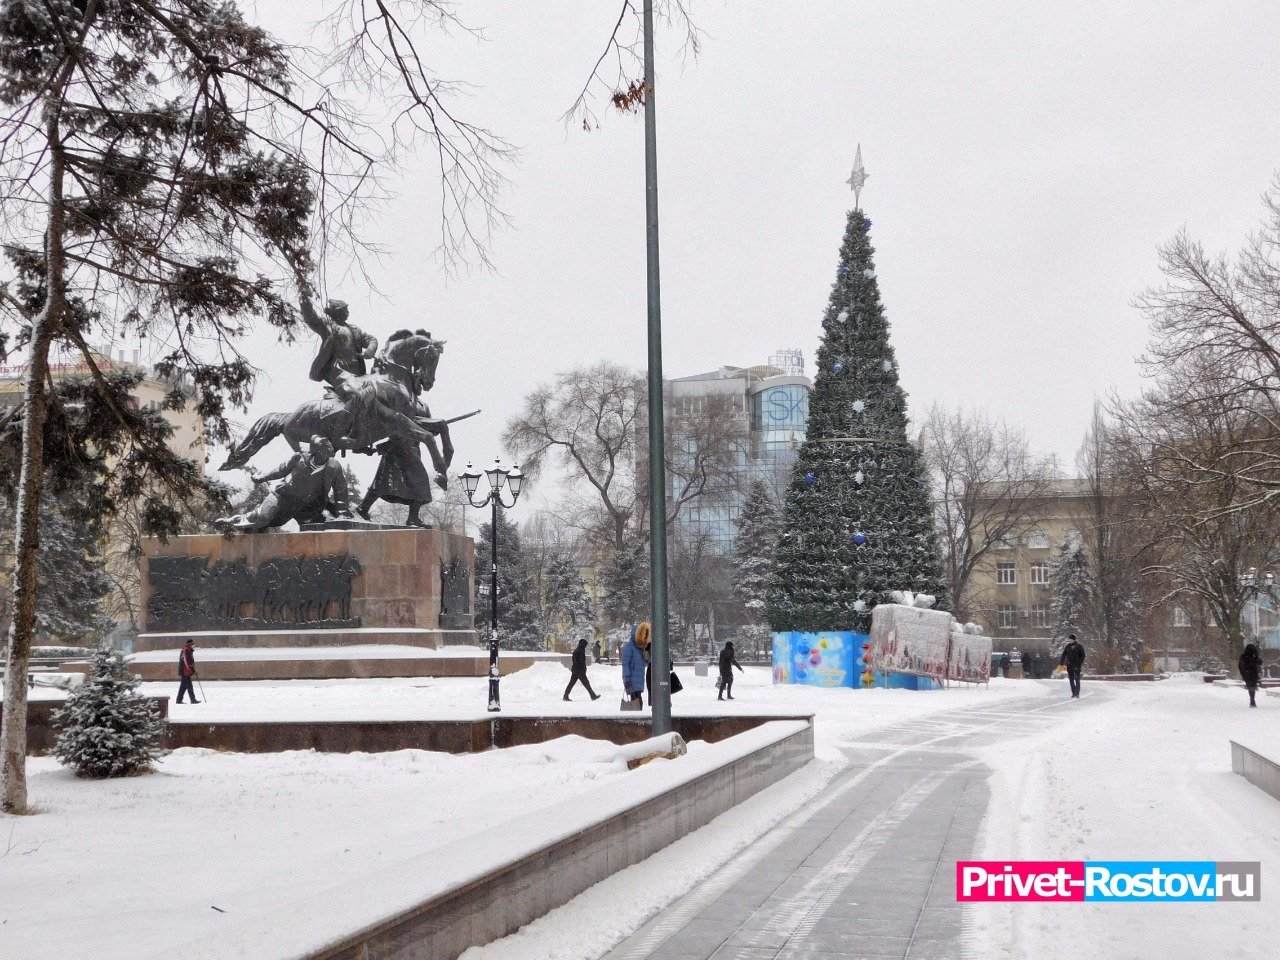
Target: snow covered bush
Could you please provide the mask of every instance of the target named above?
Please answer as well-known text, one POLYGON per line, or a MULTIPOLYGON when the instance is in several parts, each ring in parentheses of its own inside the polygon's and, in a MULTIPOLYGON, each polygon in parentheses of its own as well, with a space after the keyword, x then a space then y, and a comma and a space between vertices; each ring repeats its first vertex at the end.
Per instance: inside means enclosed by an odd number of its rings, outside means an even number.
POLYGON ((58 759, 82 777, 101 778, 126 776, 145 770, 160 753, 166 722, 153 702, 139 694, 138 684, 122 654, 114 650, 100 649, 95 652, 88 680, 69 695, 65 707, 53 715, 53 722, 60 731, 53 751, 58 759))

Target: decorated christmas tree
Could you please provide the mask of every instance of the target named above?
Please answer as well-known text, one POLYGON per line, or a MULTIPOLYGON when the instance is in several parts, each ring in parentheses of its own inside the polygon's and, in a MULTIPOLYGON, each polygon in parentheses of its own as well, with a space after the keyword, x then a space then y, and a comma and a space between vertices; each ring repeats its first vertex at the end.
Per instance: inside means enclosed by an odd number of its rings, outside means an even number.
POLYGON ((935 536, 927 479, 918 448, 908 439, 906 405, 878 289, 869 234, 871 222, 859 208, 849 214, 837 275, 824 319, 806 433, 785 499, 783 529, 776 549, 766 615, 774 631, 869 630, 871 609, 893 589, 932 594, 944 601, 945 583, 935 536))

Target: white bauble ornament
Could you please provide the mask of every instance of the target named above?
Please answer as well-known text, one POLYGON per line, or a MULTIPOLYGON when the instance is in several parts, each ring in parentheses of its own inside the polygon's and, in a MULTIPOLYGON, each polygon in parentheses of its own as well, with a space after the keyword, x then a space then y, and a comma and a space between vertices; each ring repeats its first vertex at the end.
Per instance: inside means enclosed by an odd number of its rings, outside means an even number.
POLYGON ((855 413, 862 413, 865 409, 865 403, 861 400, 853 401, 852 408, 855 413))
POLYGON ((864 277, 871 279, 875 277, 875 272, 872 268, 868 268, 863 271, 864 277))
POLYGON ((859 469, 854 476, 854 480, 856 484, 860 485, 864 483, 865 479, 864 473, 859 469))
POLYGON ((892 361, 886 359, 882 363, 882 367, 885 372, 891 371, 893 367, 892 361))
POLYGON ((845 323, 848 319, 849 314, 847 310, 843 310, 839 312, 836 318, 837 322, 841 323, 845 323))
POLYGON ((864 612, 867 607, 865 601, 861 600, 856 600, 853 605, 853 609, 857 612, 864 612))

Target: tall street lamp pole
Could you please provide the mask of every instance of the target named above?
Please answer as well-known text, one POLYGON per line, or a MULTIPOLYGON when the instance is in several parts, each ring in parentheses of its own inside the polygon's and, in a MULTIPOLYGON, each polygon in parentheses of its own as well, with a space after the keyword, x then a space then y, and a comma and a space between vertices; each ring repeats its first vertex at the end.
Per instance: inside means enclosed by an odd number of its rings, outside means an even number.
POLYGON ((487 495, 477 502, 475 495, 478 489, 481 472, 468 463, 462 477, 465 492, 471 505, 477 508, 491 506, 490 563, 491 584, 490 589, 491 624, 489 651, 489 689, 488 712, 500 712, 500 681, 498 629, 498 560, 497 547, 499 507, 511 509, 517 501, 522 487, 523 475, 517 464, 509 470, 503 467, 499 459, 495 459, 493 466, 484 472, 489 488, 487 495), (510 490, 510 504, 501 495, 504 487, 510 490))
POLYGON ((644 0, 643 9, 647 273, 648 383, 651 605, 652 732, 655 736, 672 731, 668 620, 663 388, 659 267, 655 93, 652 0, 644 0))

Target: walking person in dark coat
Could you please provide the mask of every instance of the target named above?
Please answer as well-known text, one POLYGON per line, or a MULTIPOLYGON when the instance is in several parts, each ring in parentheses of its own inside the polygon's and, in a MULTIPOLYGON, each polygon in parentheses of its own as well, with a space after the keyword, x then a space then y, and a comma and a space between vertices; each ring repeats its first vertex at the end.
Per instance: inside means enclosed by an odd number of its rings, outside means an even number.
POLYGON ((1250 707, 1256 707, 1256 692, 1260 681, 1262 661, 1256 644, 1250 643, 1245 646, 1243 652, 1238 661, 1238 667, 1240 675, 1249 693, 1250 707))
POLYGON ((1081 674, 1086 655, 1085 649, 1076 638, 1075 634, 1070 634, 1067 643, 1063 649, 1060 659, 1060 664, 1066 667, 1071 690, 1071 698, 1079 698, 1081 686, 1081 674))
POLYGON ((194 640, 188 640, 180 652, 178 664, 179 670, 180 685, 176 703, 183 703, 183 695, 189 693, 191 704, 201 703, 196 699, 193 682, 196 672, 194 657, 194 640))
POLYGON ((592 646, 592 650, 594 661, 597 665, 602 662, 603 653, 600 641, 597 639, 592 646))
POLYGON ((577 646, 572 655, 571 670, 571 678, 565 691, 563 699, 570 702, 570 693, 575 685, 580 682, 585 688, 593 701, 599 698, 590 685, 587 675, 586 655, 587 651, 587 640, 584 636, 579 641, 577 646))
POLYGON ((733 681, 732 668, 736 667, 740 672, 744 672, 742 667, 736 660, 733 642, 727 640, 719 655, 719 665, 720 679, 718 700, 722 700, 726 697, 730 700, 734 699, 731 693, 733 681))

